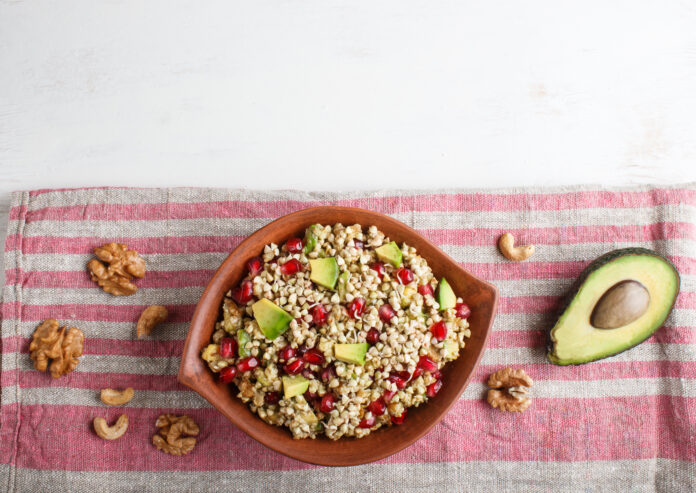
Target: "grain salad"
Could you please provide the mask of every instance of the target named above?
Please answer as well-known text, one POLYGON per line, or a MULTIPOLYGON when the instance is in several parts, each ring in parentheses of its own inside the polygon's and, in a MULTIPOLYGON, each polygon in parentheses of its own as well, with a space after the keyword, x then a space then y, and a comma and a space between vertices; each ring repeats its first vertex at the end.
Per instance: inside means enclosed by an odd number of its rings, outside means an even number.
POLYGON ((234 384, 240 398, 263 420, 274 425, 287 427, 295 438, 315 438, 323 434, 332 439, 362 437, 379 428, 404 423, 409 407, 418 406, 435 396, 443 384, 441 370, 446 363, 457 358, 470 334, 467 318, 471 310, 454 293, 446 279, 436 279, 427 263, 411 246, 394 242, 373 225, 364 231, 361 225, 315 225, 307 229, 303 238, 291 238, 281 247, 275 244, 266 245, 261 256, 248 260, 246 277, 225 296, 222 308, 223 318, 216 324, 211 343, 202 350, 202 357, 223 383, 234 384))

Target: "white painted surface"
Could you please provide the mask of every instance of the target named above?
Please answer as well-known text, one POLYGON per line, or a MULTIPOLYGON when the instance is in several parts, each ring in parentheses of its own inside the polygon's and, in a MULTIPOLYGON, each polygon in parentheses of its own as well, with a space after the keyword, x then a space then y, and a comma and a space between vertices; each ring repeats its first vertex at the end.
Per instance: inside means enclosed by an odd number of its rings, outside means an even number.
POLYGON ((696 3, 689 0, 645 0, 639 1, 501 0, 496 2, 388 0, 383 1, 285 0, 258 1, 110 0, 0 0, 0 210, 3 239, 10 190, 43 187, 98 185, 170 186, 181 185, 266 188, 345 189, 389 187, 494 186, 588 183, 620 184, 696 182, 696 3))

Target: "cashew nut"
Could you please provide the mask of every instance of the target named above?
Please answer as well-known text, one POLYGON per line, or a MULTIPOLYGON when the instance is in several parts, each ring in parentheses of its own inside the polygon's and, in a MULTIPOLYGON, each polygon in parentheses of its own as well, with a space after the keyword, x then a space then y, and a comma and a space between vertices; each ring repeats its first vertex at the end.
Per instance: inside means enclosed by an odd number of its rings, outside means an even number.
POLYGON ((509 233, 505 233, 499 238, 498 245, 501 252, 507 259, 519 262, 527 259, 534 253, 535 249, 534 245, 514 246, 515 237, 509 233))
POLYGON ((115 390, 110 388, 102 389, 101 391, 100 398, 102 402, 108 405, 122 405, 127 403, 133 398, 134 392, 133 387, 129 387, 122 391, 115 390))
POLYGON ((107 424, 105 419, 101 417, 94 418, 93 422, 94 430, 99 437, 106 440, 115 440, 121 437, 127 431, 128 425, 128 415, 122 414, 113 426, 109 427, 107 424))

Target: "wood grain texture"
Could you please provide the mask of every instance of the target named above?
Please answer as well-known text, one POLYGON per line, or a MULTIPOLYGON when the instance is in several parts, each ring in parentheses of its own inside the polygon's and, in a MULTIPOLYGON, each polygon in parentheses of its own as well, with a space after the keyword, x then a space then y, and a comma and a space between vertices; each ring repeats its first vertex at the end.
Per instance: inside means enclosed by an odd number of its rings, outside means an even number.
POLYGON ((83 185, 190 186, 326 189, 499 186, 589 183, 616 184, 696 181, 696 29, 696 4, 685 0, 605 1, 548 0, 484 2, 397 0, 365 2, 267 0, 259 2, 171 0, 94 2, 90 0, 0 0, 0 212, 5 220, 9 190, 83 185))

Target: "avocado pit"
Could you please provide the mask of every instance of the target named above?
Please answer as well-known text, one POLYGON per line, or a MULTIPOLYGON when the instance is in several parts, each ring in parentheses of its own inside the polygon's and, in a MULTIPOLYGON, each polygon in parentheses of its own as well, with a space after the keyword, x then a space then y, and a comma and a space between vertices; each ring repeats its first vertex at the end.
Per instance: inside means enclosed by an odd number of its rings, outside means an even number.
POLYGON ((605 292, 596 304, 591 316, 591 326, 600 329, 615 329, 627 325, 641 317, 647 310, 650 303, 650 293, 641 283, 633 280, 626 280, 616 284, 605 292))

